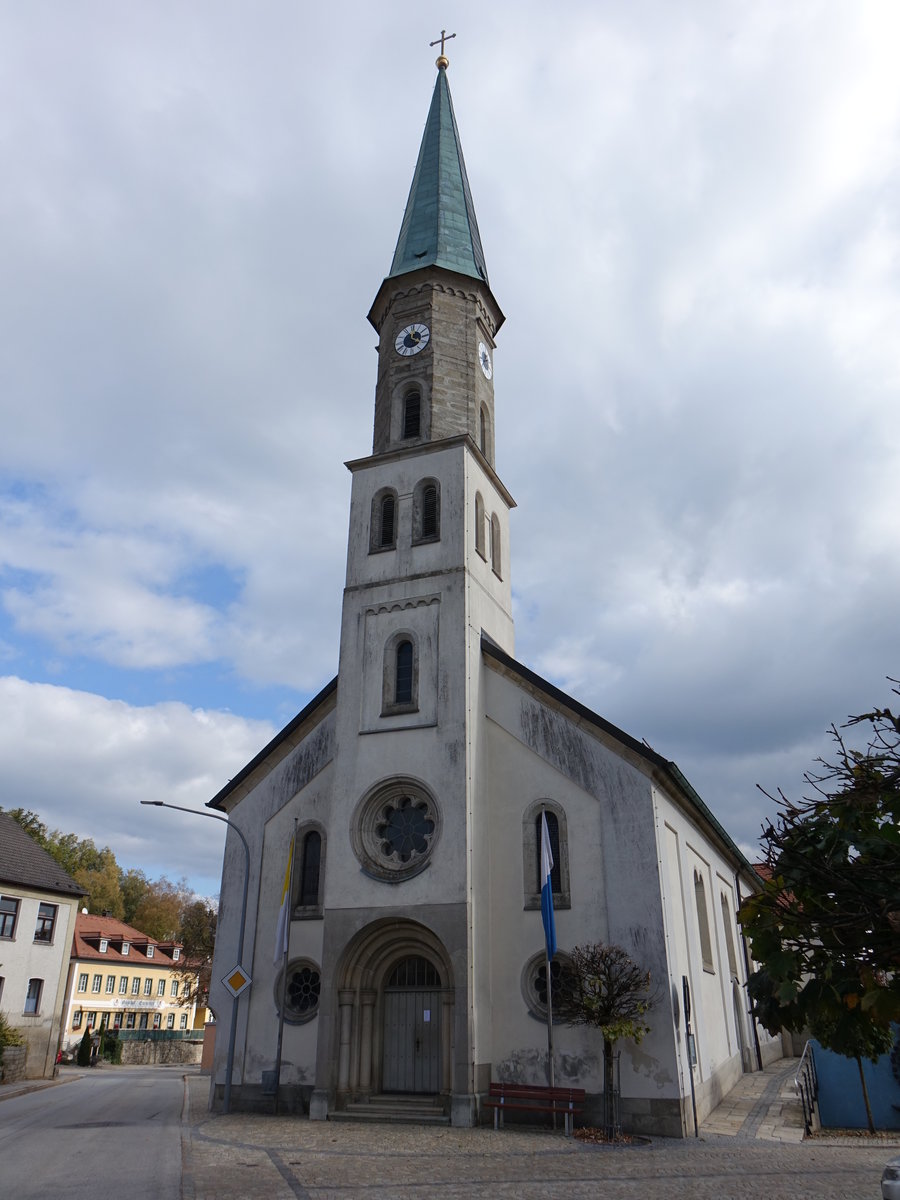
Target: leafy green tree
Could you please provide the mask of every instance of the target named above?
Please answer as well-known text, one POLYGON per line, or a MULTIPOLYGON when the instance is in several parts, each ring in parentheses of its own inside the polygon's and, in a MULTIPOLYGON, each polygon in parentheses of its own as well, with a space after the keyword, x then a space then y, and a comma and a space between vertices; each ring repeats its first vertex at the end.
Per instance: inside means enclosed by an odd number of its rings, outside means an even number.
POLYGON ((113 852, 106 847, 99 855, 99 864, 94 867, 79 867, 73 873, 75 880, 88 892, 86 904, 92 914, 107 913, 120 921, 125 913, 119 878, 119 871, 113 852))
POLYGON ((183 909, 193 900, 193 894, 185 879, 175 883, 164 877, 148 883, 146 890, 136 909, 134 916, 135 927, 152 937, 162 941, 177 940, 181 926, 183 909))
POLYGON ((123 904, 123 919, 128 925, 136 926, 135 916, 141 903, 150 887, 150 882, 144 872, 137 868, 131 868, 124 872, 120 867, 119 874, 120 888, 123 904))
POLYGON ((762 830, 765 878, 761 891, 744 902, 739 916, 759 969, 750 976, 748 987, 757 1019, 770 1031, 810 1029, 823 1045, 858 1062, 870 1129, 874 1131, 861 1058, 876 1059, 891 1046, 890 1024, 900 1020, 900 718, 888 708, 878 708, 850 719, 841 729, 865 730, 863 749, 848 746, 846 736, 833 726, 830 733, 836 748, 833 761, 817 760, 817 769, 804 776, 814 794, 796 804, 780 793, 774 798, 781 812, 762 830))
POLYGON ((604 1122, 608 1138, 619 1134, 613 1115, 612 1101, 615 1087, 614 1066, 615 1044, 625 1037, 639 1043, 650 1028, 645 1016, 657 1000, 651 986, 650 973, 637 965, 622 947, 615 945, 595 943, 576 946, 569 952, 569 962, 561 973, 553 1004, 555 1013, 568 1024, 589 1026, 598 1029, 603 1039, 604 1055, 604 1122))
POLYGON ((185 1002, 205 1006, 208 1000, 211 968, 217 925, 217 908, 210 899, 194 899, 183 909, 178 941, 183 945, 182 965, 178 973, 181 994, 185 1002))

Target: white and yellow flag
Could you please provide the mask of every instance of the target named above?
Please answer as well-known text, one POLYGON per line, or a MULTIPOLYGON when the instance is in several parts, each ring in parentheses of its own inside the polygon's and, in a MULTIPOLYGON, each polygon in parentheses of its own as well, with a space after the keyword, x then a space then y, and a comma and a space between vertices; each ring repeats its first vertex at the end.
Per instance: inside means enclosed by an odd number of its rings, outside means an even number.
POLYGON ((279 965, 287 952, 290 927, 290 922, 292 863, 294 848, 294 839, 292 839, 285 874, 280 907, 278 913, 276 929, 274 953, 274 964, 279 965))

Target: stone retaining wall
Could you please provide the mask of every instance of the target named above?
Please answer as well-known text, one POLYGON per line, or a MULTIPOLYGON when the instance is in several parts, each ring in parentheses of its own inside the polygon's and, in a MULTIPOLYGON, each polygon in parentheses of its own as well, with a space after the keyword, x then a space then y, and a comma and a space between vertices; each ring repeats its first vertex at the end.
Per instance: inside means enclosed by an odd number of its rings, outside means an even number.
POLYGON ((26 1077, 27 1046, 6 1046, 0 1052, 0 1076, 4 1083, 18 1082, 26 1077))
POLYGON ((146 1040, 130 1040, 122 1040, 122 1063, 130 1065, 185 1064, 199 1064, 201 1060, 203 1041, 171 1040, 160 1041, 146 1040))

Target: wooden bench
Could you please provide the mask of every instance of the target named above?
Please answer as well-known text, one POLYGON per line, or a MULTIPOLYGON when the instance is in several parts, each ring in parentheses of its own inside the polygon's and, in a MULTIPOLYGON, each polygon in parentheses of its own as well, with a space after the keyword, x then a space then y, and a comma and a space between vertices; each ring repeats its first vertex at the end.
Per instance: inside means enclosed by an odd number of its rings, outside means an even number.
POLYGON ((566 1135, 571 1137, 575 1116, 583 1111, 585 1103, 585 1091, 581 1089, 528 1085, 516 1083, 499 1083, 491 1082, 488 1097, 484 1102, 485 1106, 494 1109, 494 1129, 503 1127, 504 1112, 513 1110, 540 1112, 563 1115, 566 1135))

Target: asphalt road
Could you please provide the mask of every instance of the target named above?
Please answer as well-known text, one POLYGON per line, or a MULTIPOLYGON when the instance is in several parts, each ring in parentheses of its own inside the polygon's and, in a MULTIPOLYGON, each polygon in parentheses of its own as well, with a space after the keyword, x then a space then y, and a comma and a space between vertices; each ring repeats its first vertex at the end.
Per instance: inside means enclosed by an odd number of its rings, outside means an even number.
POLYGON ((121 1067, 80 1071, 63 1070, 64 1084, 6 1099, 0 1107, 0 1197, 13 1197, 17 1200, 51 1200, 55 1197, 80 1200, 181 1200, 181 1120, 184 1092, 183 1068, 121 1067))

